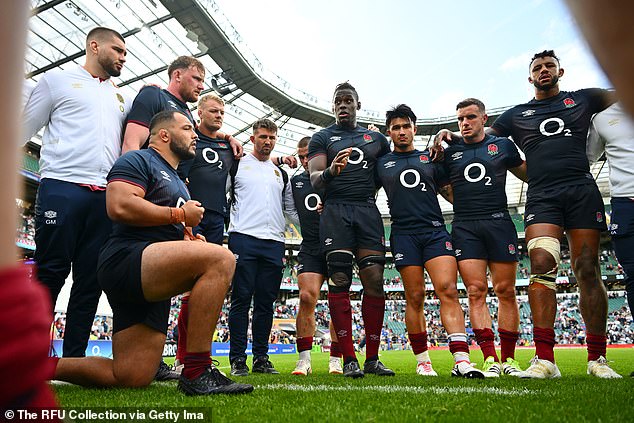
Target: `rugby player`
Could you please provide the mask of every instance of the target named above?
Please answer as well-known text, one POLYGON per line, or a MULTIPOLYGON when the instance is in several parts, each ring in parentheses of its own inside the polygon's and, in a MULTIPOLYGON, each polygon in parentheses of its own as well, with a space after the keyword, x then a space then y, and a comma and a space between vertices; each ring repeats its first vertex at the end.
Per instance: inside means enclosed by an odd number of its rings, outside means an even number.
MULTIPOLYGON (((299 359, 292 375, 306 375, 312 372, 310 352, 313 344, 313 336, 315 332, 315 310, 321 287, 327 275, 327 268, 320 244, 319 235, 319 221, 320 217, 317 208, 321 202, 321 198, 311 185, 308 170, 308 145, 311 137, 304 137, 297 144, 297 156, 305 171, 291 178, 291 184, 295 206, 299 216, 302 239, 299 253, 297 257, 299 262, 298 271, 299 301, 299 309, 296 317, 297 335, 297 347, 299 354, 299 359)), ((330 333, 332 342, 330 347, 329 374, 342 374, 341 354, 333 326, 330 322, 330 333)))
POLYGON ((179 111, 164 111, 157 114, 150 122, 150 148, 125 154, 117 161, 108 175, 107 198, 108 215, 114 222, 112 234, 99 255, 98 278, 113 310, 114 330, 113 341, 113 360, 102 357, 62 358, 57 365, 55 378, 85 386, 139 387, 148 385, 154 378, 160 363, 166 336, 171 297, 191 290, 187 348, 178 388, 188 395, 202 395, 222 393, 243 393, 252 391, 254 386, 234 383, 213 366, 210 358, 211 330, 217 319, 235 267, 235 260, 231 252, 220 246, 204 242, 204 237, 191 235, 191 228, 200 222, 204 210, 197 201, 191 200, 187 188, 175 172, 179 162, 194 157, 197 137, 189 118, 179 111))
POLYGON ((451 183, 444 188, 451 191, 453 196, 454 218, 452 225, 452 239, 459 270, 468 292, 470 321, 477 341, 485 359, 483 369, 489 376, 498 376, 502 373, 518 376, 521 370, 519 364, 515 359, 515 348, 519 335, 519 310, 515 293, 515 282, 517 267, 517 232, 508 212, 505 185, 507 168, 520 178, 525 180, 526 166, 516 147, 509 139, 485 134, 485 125, 488 118, 484 105, 479 99, 467 98, 456 105, 458 123, 463 139, 450 146, 445 152, 444 167, 451 183), (486 302, 488 292, 487 267, 490 271, 493 289, 499 301, 498 314, 498 333, 501 344, 501 364, 495 348, 491 314, 486 302))
POLYGON ((110 28, 96 27, 89 32, 86 39, 86 61, 83 66, 75 65, 65 70, 55 69, 45 73, 31 92, 24 109, 24 134, 26 142, 44 126, 40 163, 41 180, 36 200, 35 233, 36 250, 35 255, 38 277, 49 290, 53 306, 72 268, 73 280, 67 312, 63 351, 64 357, 84 357, 101 292, 97 281, 96 268, 98 255, 111 230, 111 223, 106 213, 106 175, 121 152, 121 137, 124 120, 133 102, 110 79, 120 75, 126 59, 126 46, 122 35, 110 28))
MULTIPOLYGON (((598 256, 601 231, 606 229, 602 198, 589 169, 586 153, 586 140, 592 115, 603 110, 615 101, 612 93, 602 89, 584 89, 572 92, 560 91, 559 80, 565 72, 553 50, 545 50, 534 55, 530 61, 528 81, 534 86, 535 97, 531 101, 508 110, 501 115, 486 132, 499 136, 510 136, 526 156, 528 188, 524 220, 531 267, 529 298, 533 320, 533 337, 536 347, 536 355, 531 361, 531 366, 520 375, 527 378, 556 378, 561 376, 554 357, 555 334, 553 329, 556 312, 556 278, 560 257, 560 241, 565 231, 570 249, 572 268, 580 288, 580 310, 586 326, 588 353, 587 373, 601 378, 618 378, 605 359, 606 349, 607 293, 601 280, 598 256)), ((442 139, 451 140, 450 131, 441 131, 436 138, 436 146, 442 139)))
POLYGON ((437 197, 438 191, 437 187, 446 185, 446 175, 441 165, 431 161, 428 151, 420 151, 414 148, 414 140, 416 116, 409 106, 402 104, 386 112, 386 125, 389 135, 394 143, 394 151, 379 158, 376 169, 378 184, 383 186, 387 195, 392 223, 390 244, 396 267, 403 279, 406 300, 405 321, 410 343, 417 360, 416 373, 423 376, 437 376, 428 353, 426 322, 424 312, 425 288, 424 270, 427 270, 439 300, 441 320, 448 334, 449 347, 455 361, 452 376, 471 378, 483 378, 485 374, 471 366, 463 312, 458 299, 456 261, 449 235, 446 230, 437 197))
MULTIPOLYGON (((195 156, 188 174, 189 183, 188 188, 192 197, 200 201, 205 210, 201 222, 193 229, 193 233, 203 235, 207 241, 219 245, 223 245, 225 222, 228 217, 228 207, 225 193, 229 171, 234 161, 234 155, 230 145, 223 137, 219 137, 218 132, 223 124, 224 116, 224 100, 215 94, 209 94, 200 98, 198 105, 198 115, 200 119, 200 123, 196 129, 198 137, 195 156)), ((189 294, 185 292, 181 299, 181 306, 178 318, 178 345, 174 367, 177 372, 181 370, 187 342, 187 333, 189 294)))
POLYGON ((336 87, 333 97, 332 109, 336 119, 336 123, 314 134, 309 145, 308 157, 311 183, 318 192, 325 192, 323 212, 320 221, 321 246, 326 255, 329 288, 328 299, 331 317, 344 358, 344 376, 355 378, 364 376, 364 372, 387 376, 395 374, 380 362, 378 352, 385 308, 385 297, 383 288, 384 250, 384 232, 380 214, 375 204, 375 192, 374 169, 378 158, 390 152, 388 141, 382 134, 368 130, 357 125, 356 113, 361 107, 356 89, 346 81, 336 87), (349 292, 352 281, 352 272, 355 257, 363 287, 362 313, 367 339, 365 369, 360 369, 355 353, 352 338, 352 319, 349 292))

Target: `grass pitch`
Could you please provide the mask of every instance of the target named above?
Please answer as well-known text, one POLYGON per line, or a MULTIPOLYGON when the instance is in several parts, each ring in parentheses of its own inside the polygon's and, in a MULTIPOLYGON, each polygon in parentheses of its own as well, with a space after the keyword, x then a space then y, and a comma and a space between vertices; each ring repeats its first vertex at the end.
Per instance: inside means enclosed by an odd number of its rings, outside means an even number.
MULTIPOLYGON (((586 375, 586 349, 556 349, 556 360, 563 377, 558 380, 523 380, 508 376, 497 379, 467 380, 449 377, 453 362, 450 353, 444 350, 429 351, 435 369, 440 375, 434 379, 415 375, 415 360, 411 351, 390 351, 381 353, 381 360, 398 374, 394 377, 380 377, 369 375, 362 379, 351 380, 339 375, 329 375, 327 369, 328 357, 327 353, 312 353, 313 374, 305 377, 291 375, 298 355, 271 356, 272 361, 281 374, 276 376, 257 374, 239 378, 239 382, 252 383, 255 387, 254 393, 236 396, 187 397, 177 391, 175 382, 155 383, 144 389, 90 389, 66 385, 54 385, 61 404, 67 407, 159 407, 171 409, 205 407, 213 422, 383 422, 448 421, 493 422, 535 421, 546 422, 613 422, 634 420, 634 380, 628 376, 634 369, 634 351, 630 349, 609 349, 607 354, 613 368, 625 377, 618 380, 603 380, 586 375)), ((516 356, 525 369, 534 354, 534 350, 518 350, 516 356)), ((228 358, 222 356, 220 368, 229 374, 228 358)), ((472 360, 482 363, 481 352, 472 351, 472 360)))

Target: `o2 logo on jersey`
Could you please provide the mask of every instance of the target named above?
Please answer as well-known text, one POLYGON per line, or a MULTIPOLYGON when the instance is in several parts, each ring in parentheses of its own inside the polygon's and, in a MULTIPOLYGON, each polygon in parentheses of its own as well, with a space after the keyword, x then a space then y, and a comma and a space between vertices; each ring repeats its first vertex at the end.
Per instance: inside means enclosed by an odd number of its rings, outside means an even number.
POLYGON ((540 123, 539 128, 541 134, 547 136, 552 136, 557 135, 563 132, 565 136, 572 136, 571 130, 566 128, 564 121, 560 118, 556 117, 552 117, 544 120, 540 123), (556 124, 557 126, 555 129, 553 125, 549 125, 550 124, 556 124), (548 124, 550 128, 546 128, 548 124))
POLYGON ((219 160, 219 156, 217 152, 216 151, 208 147, 203 149, 202 154, 203 159, 208 163, 213 164, 218 163, 218 169, 222 169, 223 165, 223 161, 219 160))
POLYGON ((307 195, 304 200, 304 205, 306 209, 307 210, 312 211, 316 211, 318 207, 318 206, 321 202, 319 195, 315 193, 310 193, 312 194, 307 195))
POLYGON ((465 167, 463 175, 464 175, 465 180, 471 183, 476 183, 484 179, 485 181, 484 185, 488 186, 492 185, 490 176, 486 176, 486 169, 483 164, 479 163, 472 163, 465 167), (471 172, 472 168, 477 170, 477 174, 471 177, 471 172))
POLYGON ((421 191, 427 191, 425 182, 421 182, 421 177, 418 171, 414 169, 407 169, 402 171, 399 177, 400 182, 403 187, 411 189, 414 188, 421 187, 421 191))
POLYGON ((348 163, 354 165, 358 164, 362 164, 362 168, 367 169, 368 167, 368 161, 364 159, 364 154, 362 150, 356 147, 352 147, 352 150, 348 159, 348 163), (353 158, 353 155, 355 152, 358 153, 358 157, 353 158))

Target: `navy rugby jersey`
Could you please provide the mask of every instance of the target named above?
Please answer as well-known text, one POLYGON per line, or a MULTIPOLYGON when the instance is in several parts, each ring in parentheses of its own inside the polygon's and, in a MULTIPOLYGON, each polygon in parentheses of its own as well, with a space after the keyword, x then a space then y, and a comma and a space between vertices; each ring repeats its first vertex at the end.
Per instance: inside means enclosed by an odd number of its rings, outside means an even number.
POLYGON ((226 216, 228 212, 226 193, 226 187, 228 175, 234 159, 233 153, 230 144, 221 139, 213 139, 206 136, 197 130, 198 138, 196 149, 196 154, 189 171, 189 183, 188 187, 192 198, 200 202, 205 209, 214 211, 226 216))
POLYGON ((309 160, 318 155, 327 155, 327 166, 329 166, 338 152, 352 146, 353 150, 346 166, 341 173, 326 185, 324 204, 330 201, 341 203, 374 203, 376 190, 374 175, 376 160, 390 151, 389 144, 385 136, 379 132, 371 131, 359 126, 353 129, 345 129, 335 124, 321 130, 313 135, 309 144, 308 156, 309 160))
MULTIPOLYGON (((132 122, 149 128, 152 117, 156 114, 162 111, 174 110, 179 111, 185 114, 195 127, 197 124, 186 103, 181 101, 168 91, 155 86, 145 86, 140 91, 135 98, 125 123, 132 122)), ((179 163, 178 172, 182 180, 186 179, 193 160, 187 160, 179 163)), ((147 148, 147 140, 144 147, 147 148)))
POLYGON ((317 211, 317 205, 321 202, 321 198, 315 191, 311 184, 310 180, 309 173, 306 171, 294 176, 290 179, 295 206, 299 216, 302 238, 301 250, 310 253, 315 254, 320 251, 319 226, 320 222, 320 217, 317 211))
POLYGON ((507 169, 516 167, 522 164, 522 160, 517 149, 510 139, 488 135, 481 142, 470 144, 460 141, 446 149, 443 164, 449 176, 453 191, 455 220, 471 220, 495 217, 501 217, 507 215, 507 199, 505 189, 507 169))
POLYGON ((377 178, 386 191, 392 223, 392 234, 411 234, 445 229, 444 222, 437 196, 437 187, 446 185, 448 181, 442 165, 431 161, 428 150, 422 151, 415 150, 405 153, 393 152, 383 156, 377 161, 377 178))
POLYGON ((542 100, 532 100, 527 103, 516 106, 503 113, 494 123, 492 128, 497 136, 510 136, 526 155, 529 192, 561 186, 594 183, 586 154, 586 139, 592 115, 608 107, 608 91, 594 88, 570 92, 563 91, 553 97, 542 100))
MULTIPOLYGON (((107 177, 107 182, 124 181, 142 188, 145 192, 144 199, 156 205, 168 207, 180 207, 190 199, 187 188, 176 172, 162 156, 152 148, 142 150, 130 151, 119 158, 114 164, 107 177)), ((135 226, 114 222, 111 239, 154 242, 180 240, 184 239, 184 225, 180 223, 157 226, 135 226)))

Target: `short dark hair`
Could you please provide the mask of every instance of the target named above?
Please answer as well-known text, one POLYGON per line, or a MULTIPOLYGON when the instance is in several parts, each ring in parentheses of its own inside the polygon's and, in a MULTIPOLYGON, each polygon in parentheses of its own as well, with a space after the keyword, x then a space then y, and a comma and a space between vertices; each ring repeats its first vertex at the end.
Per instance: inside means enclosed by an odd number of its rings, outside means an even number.
POLYGON ((150 129, 150 134, 154 134, 156 130, 161 129, 160 127, 166 124, 175 120, 176 114, 180 114, 187 117, 184 113, 176 110, 166 110, 157 113, 153 116, 150 122, 149 131, 150 129))
POLYGON ((174 72, 181 69, 187 69, 191 67, 196 67, 203 75, 205 72, 204 64, 194 57, 190 56, 180 56, 172 62, 169 66, 167 70, 169 79, 171 79, 174 72))
POLYGON ((555 50, 545 50, 541 52, 539 52, 534 54, 530 61, 529 65, 529 69, 534 61, 539 58, 551 57, 555 59, 560 66, 560 60, 556 55, 554 51, 555 50))
POLYGON ((357 102, 359 97, 355 87, 350 84, 348 80, 344 82, 339 84, 335 87, 334 94, 338 91, 346 89, 352 91, 356 97, 357 102))
POLYGON ((386 112, 386 126, 389 131, 391 121, 397 118, 409 119, 415 126, 417 118, 416 116, 410 107, 404 104, 400 104, 395 107, 391 109, 386 112))
POLYGON ((255 133, 257 129, 263 128, 273 132, 277 133, 278 129, 277 125, 271 120, 269 119, 263 118, 265 119, 260 119, 256 121, 252 124, 252 129, 253 133, 255 133))
POLYGON ((307 147, 311 139, 312 138, 307 136, 302 138, 298 141, 297 147, 298 149, 301 148, 307 147))
POLYGON ((103 41, 109 37, 115 37, 125 43, 124 37, 118 32, 112 29, 105 27, 96 27, 89 31, 86 37, 87 44, 91 39, 95 39, 98 41, 103 41))
POLYGON ((463 100, 456 105, 456 110, 458 110, 472 105, 476 105, 481 113, 485 113, 486 109, 484 104, 481 100, 474 98, 468 98, 464 100, 463 100))

